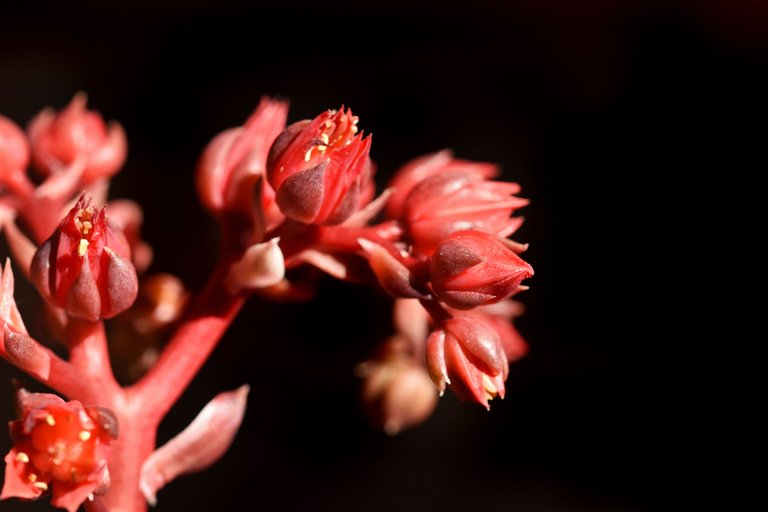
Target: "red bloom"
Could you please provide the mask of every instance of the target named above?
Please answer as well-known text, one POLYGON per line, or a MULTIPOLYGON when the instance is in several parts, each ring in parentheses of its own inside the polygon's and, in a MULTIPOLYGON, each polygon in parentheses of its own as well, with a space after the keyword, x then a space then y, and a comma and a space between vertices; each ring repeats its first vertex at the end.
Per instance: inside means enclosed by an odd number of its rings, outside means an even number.
POLYGON ((116 420, 110 411, 99 407, 83 407, 79 401, 64 402, 61 398, 50 394, 29 393, 22 389, 18 394, 21 419, 10 422, 9 426, 14 446, 6 456, 5 480, 0 499, 15 497, 26 499, 36 499, 48 491, 52 491, 52 505, 74 512, 90 495, 104 493, 110 484, 107 462, 110 451, 109 443, 117 436, 116 420))
POLYGON ((215 137, 204 150, 197 168, 196 183, 199 197, 206 208, 212 212, 234 211, 244 217, 253 215, 254 207, 260 207, 264 213, 266 229, 270 229, 282 221, 283 217, 275 203, 275 193, 268 183, 262 182, 260 204, 254 205, 254 188, 259 178, 265 178, 267 157, 270 147, 280 133, 285 129, 288 106, 287 102, 271 100, 264 96, 256 109, 243 126, 226 130, 215 137))
POLYGON ((332 225, 341 223, 361 206, 361 197, 366 193, 371 173, 371 164, 368 158, 371 142, 371 137, 363 138, 357 127, 358 118, 343 108, 339 111, 329 110, 312 120, 305 120, 292 124, 277 138, 270 151, 267 167, 269 180, 276 193, 277 204, 287 217, 308 224, 332 225))
POLYGON ((441 241, 455 231, 473 229, 506 237, 513 233, 522 224, 522 218, 509 218, 513 211, 528 204, 527 200, 512 196, 521 189, 517 183, 486 181, 477 173, 455 172, 444 174, 438 174, 425 179, 411 191, 404 203, 404 218, 407 231, 413 245, 414 253, 425 256, 430 254, 441 241))
POLYGON ((473 162, 453 158, 449 149, 417 158, 403 165, 395 174, 388 185, 393 191, 387 203, 385 211, 388 217, 398 219, 403 215, 403 206, 408 195, 420 182, 434 175, 454 173, 474 174, 486 179, 494 177, 498 174, 498 168, 494 164, 473 162))
POLYGON ((108 129, 98 112, 86 110, 86 96, 80 93, 75 96, 67 107, 57 114, 51 109, 45 109, 32 119, 28 128, 31 144, 33 162, 40 171, 47 175, 77 163, 84 166, 81 183, 87 184, 101 177, 109 177, 116 173, 125 161, 127 150, 127 140, 123 129, 117 122, 111 122, 108 129))
POLYGON ((447 320, 437 329, 431 333, 427 341, 426 362, 430 376, 442 394, 448 384, 461 397, 478 403, 489 409, 488 400, 497 396, 504 397, 505 390, 504 385, 508 371, 508 362, 497 331, 481 317, 474 315, 460 315, 447 320))
POLYGON ((19 174, 25 174, 29 159, 29 149, 27 144, 26 137, 22 130, 14 123, 6 117, 0 115, 0 183, 5 184, 15 181, 19 179, 19 174))
POLYGON ((430 261, 430 271, 432 286, 439 299, 452 307, 459 309, 469 309, 482 305, 498 302, 508 297, 517 291, 522 280, 532 276, 533 268, 516 254, 514 249, 518 248, 513 242, 479 231, 469 230, 453 233, 438 245, 430 261))
POLYGON ((136 271, 130 260, 128 244, 120 231, 115 231, 108 225, 104 208, 95 209, 85 195, 81 197, 51 237, 42 244, 34 255, 30 269, 32 281, 43 295, 55 304, 63 308, 72 316, 93 321, 103 318, 109 318, 127 309, 135 300, 138 290, 136 271))

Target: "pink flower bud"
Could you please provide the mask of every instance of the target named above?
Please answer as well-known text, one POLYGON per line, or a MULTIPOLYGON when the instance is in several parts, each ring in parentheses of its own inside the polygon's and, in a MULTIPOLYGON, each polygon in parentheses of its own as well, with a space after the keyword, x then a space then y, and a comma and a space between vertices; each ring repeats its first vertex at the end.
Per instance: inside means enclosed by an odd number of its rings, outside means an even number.
POLYGON ((376 358, 361 364, 357 368, 357 374, 364 379, 362 394, 362 401, 373 421, 384 429, 388 435, 394 435, 406 429, 421 423, 429 417, 435 409, 437 401, 437 393, 434 386, 424 368, 406 352, 401 349, 408 346, 408 342, 395 336, 384 344, 376 358))
POLYGON ((280 133, 285 129, 288 107, 288 102, 273 100, 264 96, 254 112, 243 126, 226 130, 215 137, 205 149, 198 164, 196 176, 197 191, 203 205, 212 213, 219 214, 225 211, 235 212, 244 217, 252 216, 254 207, 262 208, 268 230, 282 222, 283 216, 275 204, 274 191, 267 183, 263 183, 260 196, 254 205, 255 186, 258 180, 265 177, 267 157, 270 147, 280 133))
POLYGON ((29 393, 22 389, 18 393, 18 398, 21 418, 9 424, 14 446, 6 456, 5 480, 0 499, 15 497, 26 499, 37 499, 48 491, 52 492, 52 505, 75 512, 89 496, 105 492, 109 481, 107 463, 110 452, 110 443, 114 438, 115 428, 109 428, 108 418, 114 425, 114 415, 105 409, 98 407, 83 407, 79 401, 65 402, 56 395, 29 393))
POLYGON ((473 174, 486 179, 498 176, 498 167, 492 164, 472 162, 453 158, 449 149, 417 158, 407 163, 399 169, 389 183, 388 188, 395 189, 387 203, 385 211, 388 217, 398 219, 404 214, 403 209, 405 201, 410 192, 422 181, 434 175, 454 173, 473 174))
POLYGON ((512 196, 521 189, 516 183, 486 181, 478 173, 455 172, 435 175, 420 182, 410 193, 404 203, 404 218, 407 232, 412 242, 416 255, 429 255, 441 241, 455 231, 474 229, 504 237, 509 236, 522 224, 522 218, 509 218, 513 211, 526 205, 529 201, 512 196))
POLYGON ((147 501, 153 506, 156 502, 156 492, 180 475, 195 472, 207 468, 219 460, 230 447, 243 419, 246 407, 249 386, 245 385, 233 391, 219 394, 207 404, 187 428, 150 455, 142 466, 139 486, 147 501))
POLYGON ((504 397, 504 382, 507 376, 508 364, 498 333, 493 327, 479 316, 471 315, 460 315, 447 320, 436 330, 431 333, 427 341, 426 362, 430 376, 442 395, 448 384, 461 397, 478 403, 489 409, 488 400, 497 396, 504 397))
POLYGON ((29 150, 25 134, 17 125, 7 118, 0 115, 0 183, 6 184, 10 181, 17 180, 19 174, 25 175, 29 160, 29 150))
POLYGON ((128 308, 135 300, 138 290, 138 283, 135 268, 131 263, 128 245, 120 231, 115 231, 108 225, 104 208, 96 209, 85 196, 81 197, 51 237, 43 243, 34 255, 30 268, 31 279, 42 295, 72 316, 92 321, 114 316, 128 308))
POLYGON ((277 204, 287 217, 308 224, 332 225, 341 223, 353 214, 361 205, 361 197, 366 193, 372 170, 368 156, 371 143, 371 137, 363 138, 357 127, 358 118, 343 108, 339 111, 329 110, 314 119, 297 122, 288 127, 277 139, 271 148, 267 164, 269 181, 276 192, 277 204))
POLYGON ((499 302, 516 292, 522 280, 532 276, 534 272, 531 266, 516 254, 506 240, 480 231, 470 230, 455 232, 439 244, 430 260, 430 273, 432 286, 439 299, 452 307, 459 309, 470 309, 481 305, 499 302))
POLYGON ((28 129, 31 145, 33 162, 38 169, 46 175, 56 172, 77 162, 82 162, 84 169, 80 182, 84 184, 90 183, 102 177, 110 177, 118 171, 125 161, 127 150, 127 142, 123 127, 114 121, 107 127, 98 112, 86 110, 87 97, 82 93, 77 93, 68 106, 58 113, 48 109, 42 110, 30 123, 28 129))

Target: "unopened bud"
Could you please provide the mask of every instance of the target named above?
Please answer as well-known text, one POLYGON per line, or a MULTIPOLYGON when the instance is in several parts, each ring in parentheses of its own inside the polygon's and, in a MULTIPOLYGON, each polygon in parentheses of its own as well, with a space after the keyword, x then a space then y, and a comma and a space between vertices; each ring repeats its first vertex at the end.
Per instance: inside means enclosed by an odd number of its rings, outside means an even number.
POLYGON ((459 309, 470 309, 481 305, 499 302, 516 292, 523 280, 533 275, 533 268, 518 256, 504 239, 480 231, 470 230, 453 233, 439 244, 430 260, 430 271, 432 286, 439 298, 450 306, 459 309))

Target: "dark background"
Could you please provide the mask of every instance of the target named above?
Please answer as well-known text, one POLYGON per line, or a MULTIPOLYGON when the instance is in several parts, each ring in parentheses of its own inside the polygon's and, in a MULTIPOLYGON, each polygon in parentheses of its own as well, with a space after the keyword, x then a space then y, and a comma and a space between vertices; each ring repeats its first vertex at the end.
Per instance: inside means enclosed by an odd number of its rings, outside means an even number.
MULTIPOLYGON (((762 2, 688 1, 472 1, 458 9, 441 2, 369 2, 366 7, 334 0, 314 2, 133 3, 131 9, 94 2, 4 6, 0 36, 0 112, 24 125, 43 105, 62 107, 77 90, 88 92, 91 106, 126 127, 130 149, 126 168, 114 181, 113 196, 136 198, 146 209, 145 237, 157 250, 153 270, 177 273, 194 289, 202 284, 216 254, 216 227, 196 203, 191 174, 201 149, 219 130, 241 124, 264 93, 290 97, 292 122, 345 103, 375 137, 372 155, 379 165, 378 184, 409 158, 449 146, 459 157, 499 163, 532 201, 516 240, 532 243, 527 258, 538 272, 522 297, 528 309, 518 325, 532 346, 529 356, 512 366, 505 399, 488 412, 447 395, 427 424, 392 439, 371 428, 357 405, 358 384, 352 370, 389 331, 389 301, 367 289, 326 281, 316 303, 283 306, 252 300, 160 431, 161 441, 180 431, 215 393, 248 382, 252 387, 247 417, 233 448, 213 469, 176 481, 158 495, 160 510, 226 510, 443 511, 490 510, 543 511, 743 509, 765 478, 763 459, 756 412, 765 407, 764 242, 768 17, 762 2)), ((36 510, 34 506, 3 502, 0 510, 36 510)), ((3 416, 12 414, 3 394, 3 416)), ((4 365, 2 376, 19 375, 4 365)))

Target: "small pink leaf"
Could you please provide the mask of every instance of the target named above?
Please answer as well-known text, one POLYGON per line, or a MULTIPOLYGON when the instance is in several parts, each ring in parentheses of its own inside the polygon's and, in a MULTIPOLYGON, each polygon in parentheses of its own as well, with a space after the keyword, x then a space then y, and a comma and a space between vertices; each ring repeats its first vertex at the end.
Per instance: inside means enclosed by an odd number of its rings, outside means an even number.
POLYGON ((244 416, 249 386, 245 385, 233 391, 221 393, 208 403, 188 427, 149 456, 142 466, 140 480, 140 490, 151 505, 155 505, 157 491, 180 475, 199 471, 208 467, 220 459, 232 443, 244 416))

